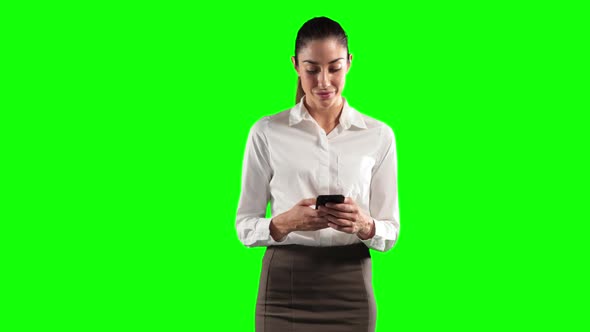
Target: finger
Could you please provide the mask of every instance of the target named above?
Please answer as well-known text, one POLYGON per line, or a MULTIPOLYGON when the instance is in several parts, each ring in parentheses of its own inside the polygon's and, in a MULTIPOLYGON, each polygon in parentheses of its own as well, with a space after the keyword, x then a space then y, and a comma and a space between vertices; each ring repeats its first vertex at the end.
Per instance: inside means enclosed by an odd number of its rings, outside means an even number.
POLYGON ((315 224, 326 224, 327 226, 328 220, 326 218, 322 217, 315 217, 310 219, 310 223, 315 224))
POLYGON ((306 198, 297 203, 297 205, 302 206, 308 206, 315 205, 316 203, 316 198, 306 198))
POLYGON ((340 226, 336 224, 332 223, 329 223, 328 226, 336 230, 347 233, 351 233, 353 232, 353 228, 352 227, 348 227, 340 226))
POLYGON ((327 216, 326 218, 329 222, 337 225, 343 227, 352 227, 353 224, 352 221, 340 218, 338 218, 331 216, 327 216))
POLYGON ((325 206, 320 206, 317 211, 323 215, 325 216, 326 215, 333 214, 338 212, 339 211, 325 206))
POLYGON ((354 212, 355 208, 355 206, 347 203, 329 203, 325 206, 331 209, 343 212, 347 212, 349 213, 354 212))
POLYGON ((308 215, 311 217, 315 217, 324 218, 329 215, 329 214, 328 210, 320 208, 321 209, 315 210, 311 210, 311 213, 308 215))
POLYGON ((336 210, 332 210, 325 215, 327 216, 331 216, 336 218, 345 219, 353 221, 354 217, 354 214, 343 212, 336 210))
POLYGON ((318 211, 317 214, 318 217, 324 217, 330 214, 326 211, 322 210, 316 210, 318 211))
POLYGON ((325 209, 327 210, 321 211, 327 215, 330 215, 338 218, 351 220, 352 222, 354 219, 354 215, 353 213, 343 212, 342 211, 328 208, 325 209))
POLYGON ((326 221, 320 221, 322 222, 313 223, 313 224, 309 226, 309 230, 315 230, 324 229, 329 227, 329 223, 326 221))

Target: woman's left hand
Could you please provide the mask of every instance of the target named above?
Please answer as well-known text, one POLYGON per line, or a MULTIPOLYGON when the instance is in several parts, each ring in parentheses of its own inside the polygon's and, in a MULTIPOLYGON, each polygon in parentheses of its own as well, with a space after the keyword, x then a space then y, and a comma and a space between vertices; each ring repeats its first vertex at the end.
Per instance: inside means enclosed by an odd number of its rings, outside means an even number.
POLYGON ((366 240, 372 238, 375 233, 375 227, 373 219, 370 216, 366 215, 350 197, 346 197, 343 203, 328 203, 324 206, 319 206, 320 216, 325 216, 328 221, 328 225, 332 228, 346 233, 355 234, 361 239, 366 240))

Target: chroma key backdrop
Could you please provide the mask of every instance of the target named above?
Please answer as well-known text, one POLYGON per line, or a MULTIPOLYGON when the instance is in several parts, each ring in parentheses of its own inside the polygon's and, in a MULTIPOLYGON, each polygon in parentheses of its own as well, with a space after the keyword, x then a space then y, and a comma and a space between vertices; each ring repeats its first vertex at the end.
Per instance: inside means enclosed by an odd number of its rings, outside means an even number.
POLYGON ((377 331, 588 331, 588 108, 587 10, 567 1, 434 2, 308 1, 266 3, 234 2, 110 2, 2 4, 2 44, 0 115, 1 158, 0 251, 2 269, 0 327, 1 331, 254 331, 254 309, 264 248, 246 248, 239 242, 234 226, 240 187, 241 165, 249 128, 259 119, 294 106, 297 77, 291 63, 297 30, 308 18, 325 15, 339 22, 348 33, 353 62, 343 94, 354 108, 393 127, 397 141, 401 230, 398 244, 388 253, 372 252, 375 295, 378 307, 377 331))

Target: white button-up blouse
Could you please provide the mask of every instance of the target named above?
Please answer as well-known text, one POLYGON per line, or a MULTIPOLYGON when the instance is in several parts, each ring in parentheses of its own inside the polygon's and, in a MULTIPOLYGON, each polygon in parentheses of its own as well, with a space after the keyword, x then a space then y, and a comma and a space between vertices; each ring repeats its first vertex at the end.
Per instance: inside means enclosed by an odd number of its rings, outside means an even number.
POLYGON ((384 123, 360 113, 348 105, 346 99, 336 128, 327 135, 306 109, 302 100, 291 109, 261 119, 252 126, 246 146, 242 172, 242 184, 237 213, 236 226, 239 239, 245 246, 262 246, 296 244, 312 246, 331 246, 346 245, 363 242, 370 248, 382 251, 390 250, 397 240, 400 225, 399 220, 397 182, 397 167, 395 139, 392 129, 384 123), (375 237, 363 241, 354 235, 327 228, 315 231, 293 231, 278 243, 271 237, 269 229, 271 218, 265 218, 267 205, 270 200, 271 215, 275 216, 288 210, 304 198, 312 198, 322 194, 340 194, 352 198, 375 222, 375 237))

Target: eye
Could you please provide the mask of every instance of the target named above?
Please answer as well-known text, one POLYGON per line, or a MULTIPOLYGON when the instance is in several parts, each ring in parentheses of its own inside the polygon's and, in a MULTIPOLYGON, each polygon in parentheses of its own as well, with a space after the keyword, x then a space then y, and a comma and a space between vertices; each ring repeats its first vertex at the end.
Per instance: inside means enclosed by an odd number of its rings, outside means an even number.
POLYGON ((307 73, 312 74, 316 74, 320 71, 316 70, 307 70, 307 73))
POLYGON ((331 71, 333 73, 338 71, 342 69, 340 68, 334 68, 330 69, 330 73, 331 71))

